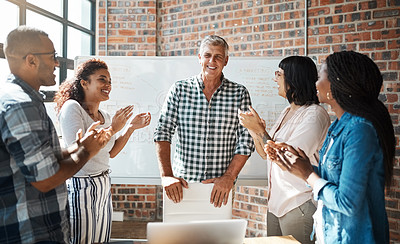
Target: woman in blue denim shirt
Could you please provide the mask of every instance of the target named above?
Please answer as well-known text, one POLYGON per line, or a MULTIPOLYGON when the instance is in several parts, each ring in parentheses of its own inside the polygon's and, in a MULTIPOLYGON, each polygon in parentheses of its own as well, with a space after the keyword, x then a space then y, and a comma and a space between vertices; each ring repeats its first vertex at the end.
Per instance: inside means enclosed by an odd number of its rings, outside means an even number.
POLYGON ((320 164, 318 169, 314 170, 304 152, 299 148, 295 149, 288 145, 270 141, 265 149, 274 162, 306 181, 313 189, 314 196, 318 202, 320 217, 316 214, 316 223, 314 227, 317 234, 317 243, 389 243, 389 230, 387 216, 385 208, 385 183, 388 188, 392 177, 395 146, 395 138, 390 116, 384 104, 377 99, 383 82, 382 76, 376 64, 365 55, 351 51, 344 51, 329 55, 321 67, 316 85, 320 102, 330 105, 337 117, 330 127, 323 146, 320 151, 320 164))

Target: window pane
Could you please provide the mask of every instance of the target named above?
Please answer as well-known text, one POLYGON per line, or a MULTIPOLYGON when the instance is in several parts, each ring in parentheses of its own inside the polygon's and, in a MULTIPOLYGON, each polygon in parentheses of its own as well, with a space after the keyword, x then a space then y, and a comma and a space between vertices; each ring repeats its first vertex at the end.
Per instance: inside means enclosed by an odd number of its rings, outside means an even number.
POLYGON ((70 69, 67 69, 67 76, 66 80, 69 80, 74 78, 75 71, 70 69))
MULTIPOLYGON (((27 2, 28 2, 35 5, 52 13, 62 17, 62 4, 63 6, 62 0, 27 0, 27 2)), ((72 0, 75 1, 80 1, 78 0, 72 0)))
POLYGON ((9 32, 17 27, 18 27, 19 15, 19 11, 18 6, 9 2, 5 1, 1 1, 0 4, 0 8, 2 12, 2 14, 0 14, 0 21, 1 25, 0 32, 0 43, 4 43, 7 36, 9 32))
POLYGON ((77 56, 86 56, 90 55, 91 39, 90 35, 75 29, 71 27, 68 27, 68 47, 67 58, 72 59, 73 59, 77 56))
POLYGON ((68 4, 68 20, 84 27, 88 29, 91 29, 90 20, 91 22, 91 2, 87 0, 82 0, 78 1, 74 0, 76 1, 69 1, 68 4))
POLYGON ((38 14, 34 12, 27 10, 27 13, 26 22, 28 26, 33 26, 38 28, 46 32, 49 36, 49 37, 52 41, 55 49, 58 54, 58 56, 62 56, 62 24, 58 22, 44 16, 38 14))

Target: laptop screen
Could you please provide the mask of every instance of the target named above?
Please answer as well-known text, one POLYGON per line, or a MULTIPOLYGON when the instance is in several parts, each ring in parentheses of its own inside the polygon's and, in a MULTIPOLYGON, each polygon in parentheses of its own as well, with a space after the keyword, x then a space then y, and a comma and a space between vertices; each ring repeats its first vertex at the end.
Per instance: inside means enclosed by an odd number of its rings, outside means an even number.
POLYGON ((201 221, 179 222, 168 223, 156 222, 150 222, 147 226, 147 239, 150 244, 189 244, 187 243, 196 244, 243 244, 246 231, 247 221, 243 219, 231 219, 229 220, 217 220, 201 221))

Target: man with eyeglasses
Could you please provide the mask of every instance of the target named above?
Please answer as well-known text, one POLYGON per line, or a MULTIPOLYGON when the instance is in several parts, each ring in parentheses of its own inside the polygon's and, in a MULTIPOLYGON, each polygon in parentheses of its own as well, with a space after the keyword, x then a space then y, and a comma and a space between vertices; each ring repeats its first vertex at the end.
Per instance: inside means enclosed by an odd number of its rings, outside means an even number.
POLYGON ((66 149, 61 149, 56 131, 46 111, 43 101, 43 96, 39 91, 40 86, 51 86, 55 84, 54 70, 59 64, 57 60, 53 44, 46 33, 37 29, 24 26, 20 26, 8 34, 4 49, 11 73, 6 82, 0 90, 0 217, 0 243, 69 243, 69 223, 67 205, 67 192, 65 181, 74 174, 93 156, 103 147, 110 137, 105 131, 94 129, 99 124, 95 122, 86 133, 78 132, 76 143, 66 149))

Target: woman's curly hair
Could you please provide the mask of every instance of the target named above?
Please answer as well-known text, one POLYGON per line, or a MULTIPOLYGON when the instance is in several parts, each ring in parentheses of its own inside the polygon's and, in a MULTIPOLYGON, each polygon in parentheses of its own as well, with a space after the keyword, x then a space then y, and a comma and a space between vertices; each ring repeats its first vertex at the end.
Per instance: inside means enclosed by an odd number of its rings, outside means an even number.
POLYGON ((103 61, 99 59, 92 58, 84 62, 77 67, 75 74, 73 78, 62 83, 59 88, 59 91, 55 94, 54 101, 56 104, 55 110, 59 113, 63 105, 67 100, 71 99, 76 100, 81 106, 84 99, 85 95, 83 89, 81 85, 81 80, 86 80, 90 83, 89 76, 93 74, 100 69, 104 69, 108 70, 107 64, 103 61))

